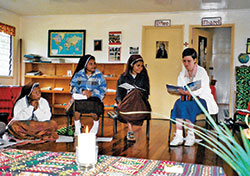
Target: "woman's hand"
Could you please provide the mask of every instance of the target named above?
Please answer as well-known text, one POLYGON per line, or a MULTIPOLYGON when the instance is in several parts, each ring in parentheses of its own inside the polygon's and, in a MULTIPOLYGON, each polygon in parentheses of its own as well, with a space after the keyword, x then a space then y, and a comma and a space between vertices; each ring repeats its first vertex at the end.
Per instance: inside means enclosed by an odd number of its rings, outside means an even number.
POLYGON ((84 90, 83 92, 82 90, 82 94, 87 96, 87 98, 91 97, 92 93, 92 92, 88 90, 84 90))
POLYGON ((38 108, 38 104, 39 106, 38 100, 33 100, 32 99, 31 104, 34 108, 34 110, 37 110, 38 108))
POLYGON ((182 90, 184 89, 178 89, 178 90, 181 94, 182 95, 192 95, 187 91, 182 90))

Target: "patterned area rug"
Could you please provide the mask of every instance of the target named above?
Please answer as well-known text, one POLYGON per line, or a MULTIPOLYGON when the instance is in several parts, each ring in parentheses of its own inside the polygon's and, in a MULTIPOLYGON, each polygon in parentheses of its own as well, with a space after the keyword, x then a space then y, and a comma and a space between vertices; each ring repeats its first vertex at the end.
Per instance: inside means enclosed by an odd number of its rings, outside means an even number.
POLYGON ((99 176, 122 175, 144 175, 142 176, 151 175, 155 176, 164 175, 174 175, 178 176, 185 175, 214 176, 216 175, 221 176, 225 176, 224 170, 220 167, 209 166, 193 164, 181 163, 174 162, 170 161, 164 161, 141 159, 137 159, 121 157, 110 156, 104 155, 99 155, 97 164, 95 168, 90 171, 86 172, 80 171, 77 166, 75 162, 75 153, 71 152, 56 152, 24 150, 10 149, 2 149, 0 152, 0 175, 23 175, 27 176, 32 175, 37 175, 41 176, 50 175, 82 175, 91 176, 95 175, 99 176), (174 170, 168 169, 175 166, 178 166, 178 170, 182 169, 182 172, 178 174, 173 172, 174 170))

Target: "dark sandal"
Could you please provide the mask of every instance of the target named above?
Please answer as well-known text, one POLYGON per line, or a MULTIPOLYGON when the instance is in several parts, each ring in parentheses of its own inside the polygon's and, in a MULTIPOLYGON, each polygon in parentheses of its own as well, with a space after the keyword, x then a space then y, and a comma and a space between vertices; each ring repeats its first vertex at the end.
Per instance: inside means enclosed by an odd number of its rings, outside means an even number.
POLYGON ((109 117, 113 119, 118 118, 118 116, 117 112, 110 111, 107 113, 108 117, 109 117))
POLYGON ((134 142, 136 141, 136 139, 133 131, 129 131, 127 134, 127 141, 134 142))

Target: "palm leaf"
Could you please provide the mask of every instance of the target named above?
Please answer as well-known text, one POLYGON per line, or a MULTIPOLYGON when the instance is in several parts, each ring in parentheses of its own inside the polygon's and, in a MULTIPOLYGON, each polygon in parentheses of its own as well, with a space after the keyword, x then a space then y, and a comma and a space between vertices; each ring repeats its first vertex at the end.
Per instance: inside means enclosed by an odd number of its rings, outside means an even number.
MULTIPOLYGON (((193 129, 194 133, 206 142, 208 144, 199 143, 199 145, 201 145, 207 148, 215 153, 219 156, 235 170, 239 175, 248 176, 250 172, 250 143, 248 139, 244 136, 242 129, 240 129, 241 137, 243 145, 243 146, 239 144, 235 138, 232 135, 230 131, 226 126, 227 125, 223 124, 223 127, 221 127, 215 123, 213 119, 197 98, 192 92, 188 86, 185 86, 195 100, 198 105, 206 116, 209 121, 210 124, 214 131, 215 132, 211 132, 203 128, 196 125, 194 125, 195 128, 193 129)), ((185 122, 183 126, 186 126, 185 122)))

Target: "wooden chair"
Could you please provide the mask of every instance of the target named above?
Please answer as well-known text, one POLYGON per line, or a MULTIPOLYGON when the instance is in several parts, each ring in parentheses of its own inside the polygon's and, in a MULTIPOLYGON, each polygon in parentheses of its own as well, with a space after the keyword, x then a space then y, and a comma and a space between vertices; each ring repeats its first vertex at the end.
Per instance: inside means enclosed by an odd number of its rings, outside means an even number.
POLYGON ((237 116, 244 116, 249 115, 250 117, 250 101, 249 99, 248 105, 246 109, 237 109, 235 113, 234 112, 233 121, 232 135, 234 135, 236 131, 239 131, 240 129, 239 127, 245 128, 249 128, 248 127, 245 122, 246 121, 244 121, 241 119, 237 119, 237 116))
MULTIPOLYGON (((71 113, 66 112, 67 116, 67 127, 66 134, 70 135, 69 134, 69 125, 72 124, 72 119, 74 114, 75 108, 75 103, 72 105, 74 106, 73 109, 73 114, 71 113)), ((101 116, 101 121, 102 119, 101 126, 101 136, 103 136, 104 122, 104 114, 105 110, 104 112, 104 106, 102 101, 102 111, 100 116, 99 117, 101 116)), ((86 116, 90 116, 91 113, 93 113, 93 111, 83 111, 85 112, 81 112, 81 117, 86 116)))
MULTIPOLYGON (((117 133, 117 122, 118 118, 119 118, 117 114, 112 111, 110 111, 107 113, 108 117, 111 117, 109 118, 113 119, 113 138, 115 138, 117 133)), ((150 137, 150 120, 145 120, 147 121, 146 124, 146 137, 148 141, 150 137)))

